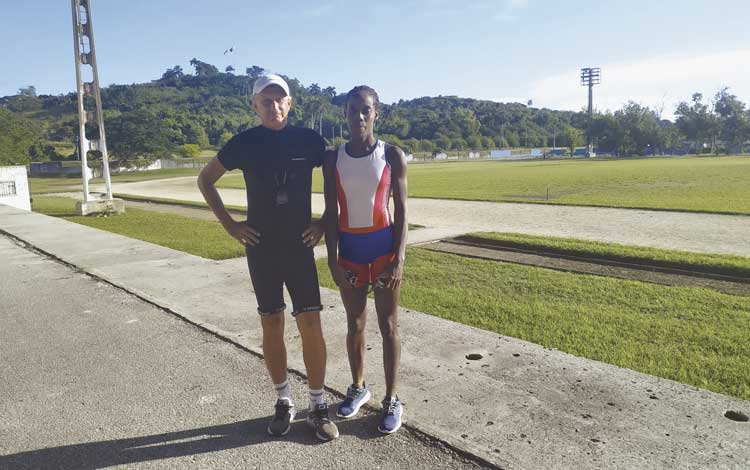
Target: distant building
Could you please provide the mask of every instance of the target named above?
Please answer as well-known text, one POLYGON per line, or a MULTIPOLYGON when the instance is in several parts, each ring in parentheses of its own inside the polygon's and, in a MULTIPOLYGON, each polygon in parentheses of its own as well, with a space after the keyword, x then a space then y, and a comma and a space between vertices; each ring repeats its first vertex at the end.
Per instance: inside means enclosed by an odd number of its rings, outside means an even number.
POLYGON ((26 166, 9 166, 7 167, 0 167, 0 204, 2 204, 24 210, 31 211, 30 191, 29 189, 26 166))

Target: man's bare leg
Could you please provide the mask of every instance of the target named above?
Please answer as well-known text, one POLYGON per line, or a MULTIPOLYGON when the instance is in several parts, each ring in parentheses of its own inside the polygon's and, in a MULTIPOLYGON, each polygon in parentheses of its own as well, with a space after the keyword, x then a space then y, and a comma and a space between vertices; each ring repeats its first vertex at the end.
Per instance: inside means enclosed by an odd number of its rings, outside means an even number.
POLYGON ((308 382, 311 389, 319 389, 323 388, 325 380, 326 358, 326 348, 324 339, 322 333, 319 311, 302 312, 296 316, 297 326, 302 340, 303 352, 303 359, 305 364, 308 377, 308 382))
POLYGON ((264 357, 266 367, 274 384, 279 384, 287 380, 287 355, 284 340, 284 329, 285 325, 284 312, 283 311, 270 315, 261 315, 261 324, 263 332, 263 342, 262 346, 264 357))

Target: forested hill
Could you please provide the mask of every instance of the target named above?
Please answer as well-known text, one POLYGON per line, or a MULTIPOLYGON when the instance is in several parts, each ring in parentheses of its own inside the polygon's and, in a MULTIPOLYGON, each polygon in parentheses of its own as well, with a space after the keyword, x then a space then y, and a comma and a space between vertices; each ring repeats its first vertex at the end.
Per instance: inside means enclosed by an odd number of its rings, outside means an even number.
MULTIPOLYGON (((250 105, 252 85, 263 69, 255 65, 240 73, 229 67, 222 73, 215 66, 193 59, 194 73, 185 73, 179 65, 166 70, 161 77, 149 83, 109 86, 101 90, 109 151, 116 158, 126 159, 168 156, 184 150, 219 146, 236 133, 259 123, 250 105)), ((566 147, 583 144, 586 113, 538 109, 517 103, 501 103, 448 96, 404 100, 382 107, 377 132, 384 139, 400 144, 408 151, 425 151, 550 146, 566 147)), ((33 87, 20 89, 17 95, 0 98, 0 162, 26 163, 30 160, 66 159, 71 155, 61 155, 55 142, 73 143, 77 133, 76 94, 37 96, 33 87)), ((648 147, 661 148, 672 145, 682 137, 674 124, 659 119, 654 111, 630 102, 616 113, 597 114, 593 128, 599 150, 626 153, 643 153, 648 147)), ((294 78, 287 77, 294 100, 289 122, 318 129, 330 143, 348 135, 342 112, 345 91, 313 84, 306 86, 294 78)))

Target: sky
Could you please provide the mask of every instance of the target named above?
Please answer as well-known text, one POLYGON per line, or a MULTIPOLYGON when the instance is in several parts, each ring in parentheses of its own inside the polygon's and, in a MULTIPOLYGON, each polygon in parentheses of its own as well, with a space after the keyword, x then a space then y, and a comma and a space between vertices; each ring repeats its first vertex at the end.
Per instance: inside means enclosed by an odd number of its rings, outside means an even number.
MULTIPOLYGON (((587 91, 578 78, 580 67, 602 67, 602 83, 594 88, 594 108, 615 111, 630 100, 648 106, 670 119, 678 102, 688 101, 695 91, 711 97, 725 85, 745 103, 750 103, 750 0, 468 0, 383 0, 366 2, 338 0, 264 2, 253 0, 90 0, 101 85, 140 83, 158 79, 166 69, 178 65, 192 73, 189 61, 194 57, 223 69, 230 64, 240 73, 253 64, 298 79, 305 85, 334 86, 340 94, 361 83, 375 87, 384 103, 426 96, 450 95, 503 102, 515 101, 552 109, 579 110, 587 105, 587 91)), ((34 85, 38 94, 64 94, 76 89, 70 2, 63 0, 4 1, 0 23, 1 59, 0 96, 16 94, 19 88, 34 85)))

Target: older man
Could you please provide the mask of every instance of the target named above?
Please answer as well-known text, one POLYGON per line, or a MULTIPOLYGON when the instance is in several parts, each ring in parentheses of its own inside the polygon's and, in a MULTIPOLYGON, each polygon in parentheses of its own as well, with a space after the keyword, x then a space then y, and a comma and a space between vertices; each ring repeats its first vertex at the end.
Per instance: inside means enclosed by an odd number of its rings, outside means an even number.
POLYGON ((293 104, 288 85, 279 75, 268 75, 257 78, 253 91, 253 106, 261 121, 261 125, 245 131, 232 138, 199 174, 198 185, 206 201, 229 234, 246 246, 248 266, 257 301, 263 333, 263 351, 266 365, 277 394, 275 413, 268 426, 268 432, 276 437, 286 435, 296 414, 287 377, 287 359, 284 341, 285 305, 283 295, 283 284, 287 287, 293 306, 291 314, 295 320, 302 340, 303 356, 308 376, 310 406, 307 421, 321 441, 338 437, 337 426, 330 421, 324 395, 326 352, 320 321, 321 301, 313 248, 319 241, 324 230, 322 223, 311 222, 311 180, 313 167, 322 165, 326 143, 315 131, 289 125, 287 116, 293 104), (242 169, 247 189, 247 221, 235 221, 227 211, 215 187, 216 182, 227 170, 242 169))

